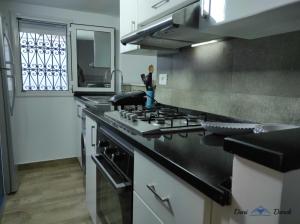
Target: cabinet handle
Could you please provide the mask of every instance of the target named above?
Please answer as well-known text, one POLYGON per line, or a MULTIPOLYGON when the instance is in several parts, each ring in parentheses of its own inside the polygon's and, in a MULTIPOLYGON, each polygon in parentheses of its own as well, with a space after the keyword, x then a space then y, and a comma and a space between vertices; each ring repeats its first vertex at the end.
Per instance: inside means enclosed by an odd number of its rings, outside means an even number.
POLYGON ((77 117, 81 119, 81 117, 79 113, 79 109, 82 107, 79 105, 77 105, 77 117))
POLYGON ((160 1, 156 3, 153 5, 152 6, 153 9, 158 9, 159 8, 170 1, 171 0, 160 0, 160 1))
POLYGON ((150 184, 146 185, 149 190, 162 202, 168 202, 169 204, 169 197, 163 197, 158 194, 156 190, 154 185, 153 184, 150 184))
POLYGON ((135 21, 131 21, 131 32, 135 31, 136 27, 136 22, 135 21))
POLYGON ((161 201, 164 206, 168 209, 171 214, 174 214, 174 212, 170 202, 170 198, 168 196, 164 197, 160 196, 157 192, 155 188, 155 185, 153 184, 150 184, 146 185, 149 190, 153 193, 155 197, 161 201))
POLYGON ((95 126, 91 126, 91 146, 94 147, 95 147, 94 138, 93 140, 94 132, 93 130, 95 129, 95 126))

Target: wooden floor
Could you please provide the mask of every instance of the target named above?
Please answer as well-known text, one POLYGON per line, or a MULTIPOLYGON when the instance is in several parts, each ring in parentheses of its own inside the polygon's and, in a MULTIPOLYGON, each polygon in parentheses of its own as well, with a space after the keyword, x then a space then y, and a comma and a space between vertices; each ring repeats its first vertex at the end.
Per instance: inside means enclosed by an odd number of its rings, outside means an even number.
POLYGON ((83 175, 78 162, 76 159, 65 159, 67 160, 62 160, 35 164, 19 167, 20 188, 16 194, 8 196, 8 198, 2 221, 2 224, 86 224, 92 224, 85 203, 85 193, 83 185, 83 175))

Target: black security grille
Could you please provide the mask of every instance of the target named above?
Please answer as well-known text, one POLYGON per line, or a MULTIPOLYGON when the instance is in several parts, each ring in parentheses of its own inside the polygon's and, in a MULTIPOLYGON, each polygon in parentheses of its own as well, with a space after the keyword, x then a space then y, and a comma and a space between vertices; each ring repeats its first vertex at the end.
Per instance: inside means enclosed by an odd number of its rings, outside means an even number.
POLYGON ((67 61, 66 40, 66 35, 60 35, 44 34, 29 32, 20 32, 21 61, 22 67, 22 71, 23 91, 68 91, 67 61))

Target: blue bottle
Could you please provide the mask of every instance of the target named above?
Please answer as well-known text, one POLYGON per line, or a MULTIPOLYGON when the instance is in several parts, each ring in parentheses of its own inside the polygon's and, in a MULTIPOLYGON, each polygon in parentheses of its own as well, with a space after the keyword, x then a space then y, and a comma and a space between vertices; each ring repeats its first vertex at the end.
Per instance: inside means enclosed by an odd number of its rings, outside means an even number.
POLYGON ((147 109, 151 109, 153 108, 154 100, 154 90, 147 90, 146 93, 147 98, 146 103, 146 105, 145 105, 147 109))

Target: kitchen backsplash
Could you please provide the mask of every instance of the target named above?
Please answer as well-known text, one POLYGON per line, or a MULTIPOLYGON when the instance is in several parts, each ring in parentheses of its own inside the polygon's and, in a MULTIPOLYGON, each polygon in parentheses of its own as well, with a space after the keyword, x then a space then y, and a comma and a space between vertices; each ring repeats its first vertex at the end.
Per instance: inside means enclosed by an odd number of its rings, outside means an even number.
POLYGON ((159 102, 224 115, 255 121, 262 122, 289 123, 300 124, 300 31, 286 34, 252 40, 246 40, 232 39, 218 43, 191 48, 184 49, 178 54, 158 57, 158 74, 168 73, 168 82, 166 86, 159 85, 156 92, 156 97, 159 102))

